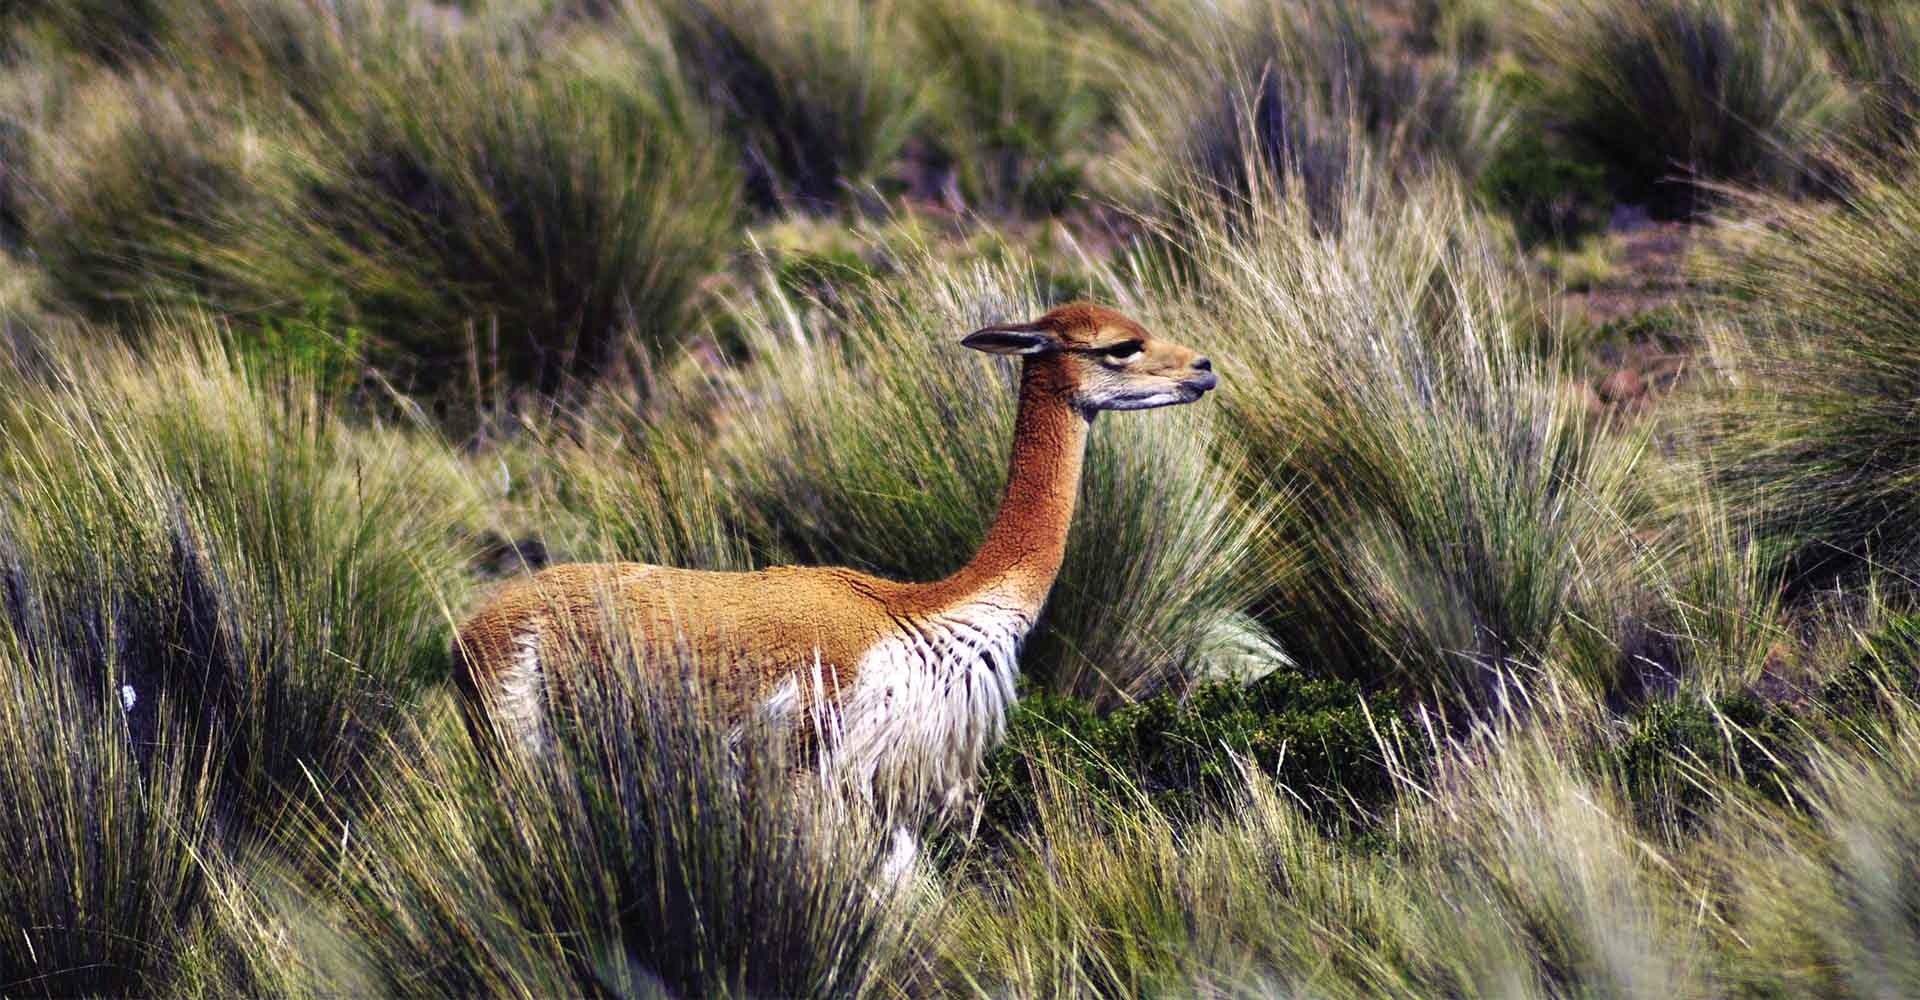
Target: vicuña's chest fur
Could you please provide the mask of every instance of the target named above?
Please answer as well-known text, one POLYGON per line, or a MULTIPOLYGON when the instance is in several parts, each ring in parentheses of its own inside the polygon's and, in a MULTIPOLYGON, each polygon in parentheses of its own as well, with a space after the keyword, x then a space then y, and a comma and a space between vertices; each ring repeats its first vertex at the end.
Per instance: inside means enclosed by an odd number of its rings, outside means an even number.
MULTIPOLYGON (((824 750, 822 771, 871 796, 882 809, 913 814, 951 809, 966 795, 984 758, 1004 737, 1008 713, 1015 700, 1018 650, 1032 622, 1023 613, 984 603, 968 603, 933 614, 895 616, 897 629, 866 652, 846 689, 836 690, 833 677, 819 678, 828 697, 815 701, 826 707, 819 722, 824 750)), ((781 691, 767 707, 778 712, 783 695, 791 702, 793 692, 781 691)))

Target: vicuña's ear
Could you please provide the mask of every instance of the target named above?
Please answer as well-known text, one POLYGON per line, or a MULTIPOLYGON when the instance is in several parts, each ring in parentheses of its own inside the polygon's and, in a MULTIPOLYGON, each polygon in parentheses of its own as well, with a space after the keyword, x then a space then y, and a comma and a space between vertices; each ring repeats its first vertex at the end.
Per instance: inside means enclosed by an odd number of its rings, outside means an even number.
POLYGON ((1031 355, 1059 349, 1061 345, 1057 337, 1046 327, 1037 323, 991 325, 968 335, 962 342, 964 346, 984 352, 1006 355, 1031 355))

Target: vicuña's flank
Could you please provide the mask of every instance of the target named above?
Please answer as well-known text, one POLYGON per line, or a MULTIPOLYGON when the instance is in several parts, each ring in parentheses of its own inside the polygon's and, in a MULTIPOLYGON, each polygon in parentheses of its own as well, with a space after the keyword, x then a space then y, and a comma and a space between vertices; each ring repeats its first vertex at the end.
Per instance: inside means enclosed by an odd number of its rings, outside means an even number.
POLYGON ((972 561, 938 582, 899 583, 843 568, 781 567, 746 573, 708 572, 632 563, 558 565, 505 587, 459 630, 460 674, 467 697, 496 727, 537 748, 544 743, 546 691, 569 671, 605 666, 591 655, 609 628, 630 629, 650 642, 654 658, 692 659, 706 673, 708 686, 760 709, 764 717, 821 732, 821 767, 885 809, 896 826, 896 849, 912 857, 911 823, 964 797, 984 756, 1001 738, 1015 690, 1018 648, 1036 621, 1063 560, 1092 419, 1101 410, 1132 410, 1193 402, 1217 384, 1207 357, 1155 336, 1112 309, 1085 302, 1059 306, 1033 322, 986 327, 963 339, 967 348, 1023 358, 1009 480, 997 518, 972 561))

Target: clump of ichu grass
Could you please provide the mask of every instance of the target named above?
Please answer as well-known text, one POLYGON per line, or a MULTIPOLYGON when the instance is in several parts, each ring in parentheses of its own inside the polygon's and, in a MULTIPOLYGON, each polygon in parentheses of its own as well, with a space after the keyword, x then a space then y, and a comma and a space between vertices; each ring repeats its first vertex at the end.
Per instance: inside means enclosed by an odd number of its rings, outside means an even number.
POLYGON ((1639 689, 1626 692, 1633 695, 1682 689, 1710 698, 1743 692, 1761 681, 1769 658, 1792 645, 1778 560, 1772 547, 1756 535, 1759 524, 1745 504, 1716 492, 1714 482, 1686 468, 1675 477, 1683 482, 1684 495, 1665 500, 1670 513, 1661 529, 1635 540, 1640 577, 1646 589, 1641 616, 1629 620, 1622 636, 1623 652, 1639 689))
POLYGON ((941 74, 929 111, 930 131, 952 163, 957 191, 969 206, 1047 216, 1062 211, 1087 184, 1087 172, 1102 152, 1101 129, 1112 128, 1124 50, 1050 6, 1006 0, 964 0, 955 4, 912 4, 910 18, 916 43, 941 74))
POLYGON ((221 976, 218 958, 194 959, 195 942, 218 926, 229 866, 275 836, 291 811, 345 794, 383 733, 445 669, 444 602, 459 600, 462 521, 472 508, 452 455, 378 430, 350 430, 304 377, 240 362, 207 320, 160 320, 149 354, 99 342, 48 344, 0 372, 0 543, 0 657, 6 664, 0 707, 7 734, 0 748, 0 840, 14 849, 0 897, 10 927, 0 972, 7 993, 175 992, 186 987, 173 976, 221 976))
POLYGON ((1834 71, 1797 5, 1787 0, 1539 0, 1528 6, 1522 44, 1527 63, 1544 82, 1543 102, 1552 122, 1610 170, 1622 199, 1651 203, 1657 214, 1684 215, 1696 210, 1701 180, 1787 184, 1803 179, 1810 165, 1805 155, 1826 132, 1848 123, 1854 97, 1834 71))
POLYGON ((819 788, 784 734, 732 728, 704 702, 690 667, 683 676, 642 663, 628 643, 616 642, 594 660, 614 665, 610 671, 568 671, 580 682, 555 691, 552 757, 530 757, 509 739, 484 757, 458 733, 448 713, 431 713, 393 746, 392 767, 363 810, 314 818, 308 848, 324 875, 307 890, 324 921, 343 928, 345 962, 329 950, 297 958, 319 976, 345 975, 319 990, 368 989, 389 996, 444 996, 449 992, 524 995, 870 995, 891 976, 905 976, 916 899, 878 874, 886 843, 866 815, 819 788))
POLYGON ((177 978, 196 961, 197 943, 207 926, 209 893, 198 848, 214 831, 215 793, 206 773, 213 761, 172 727, 143 735, 162 744, 143 753, 119 705, 119 664, 90 662, 59 647, 36 614, 39 599, 12 552, 0 552, 0 678, 0 845, 9 861, 0 874, 0 918, 11 930, 0 942, 0 990, 9 995, 158 994, 177 991, 177 978))
POLYGON ((1863 127, 1859 132, 1865 141, 1898 143, 1905 140, 1920 121, 1920 9, 1910 4, 1876 2, 1872 0, 1810 0, 1802 5, 1806 16, 1827 46, 1837 70, 1861 92, 1863 127))
POLYGON ((134 320, 157 301, 182 301, 206 294, 211 280, 203 258, 230 212, 243 214, 260 208, 259 192, 252 185, 261 163, 234 124, 208 96, 192 94, 164 72, 142 70, 124 76, 102 73, 66 82, 67 89, 26 133, 20 174, 22 243, 45 269, 49 294, 59 306, 101 320, 134 320))
POLYGON ((587 75, 541 62, 530 54, 459 48, 429 62, 412 62, 341 95, 318 116, 316 141, 302 142, 276 207, 215 265, 256 297, 299 295, 324 303, 337 296, 347 321, 363 326, 379 347, 374 359, 428 387, 453 372, 476 346, 511 384, 559 389, 569 376, 600 373, 629 346, 673 343, 681 334, 696 281, 714 266, 724 232, 731 223, 737 182, 711 138, 672 124, 685 108, 660 109, 643 81, 671 70, 608 48, 591 55, 620 62, 587 75))
POLYGON ((135 60, 151 54, 162 42, 181 9, 170 0, 12 0, 5 12, 4 24, 0 24, 0 51, 36 35, 61 47, 74 50, 90 58, 116 63, 135 60))
POLYGON ((422 448, 396 434, 351 430, 306 379, 244 364, 222 346, 223 333, 203 319, 161 320, 150 336, 170 346, 143 354, 103 345, 60 352, 50 371, 6 375, 12 391, 0 410, 7 493, 1 500, 54 641, 97 669, 116 661, 141 723, 165 700, 189 707, 202 737, 232 743, 222 768, 250 791, 242 800, 265 807, 279 793, 299 794, 342 777, 358 758, 364 733, 391 724, 403 704, 446 670, 441 609, 460 592, 461 538, 473 499, 450 454, 422 448))
POLYGON ((819 211, 844 203, 853 192, 875 183, 927 114, 932 84, 925 67, 918 64, 904 4, 891 1, 809 0, 789 4, 764 0, 645 0, 632 6, 632 16, 647 21, 662 17, 671 28, 673 47, 694 90, 705 98, 742 152, 750 197, 762 207, 819 211))
POLYGON ((74 102, 33 137, 25 243, 44 261, 56 296, 96 317, 128 319, 155 301, 202 303, 272 332, 301 325, 355 362, 364 355, 401 384, 458 393, 467 358, 480 353, 509 385, 555 390, 626 359, 628 347, 672 343, 685 328, 696 282, 714 267, 733 215, 738 178, 666 53, 637 46, 578 44, 563 30, 482 22, 434 29, 396 22, 392 4, 351 3, 321 31, 268 0, 235 0, 232 23, 209 24, 147 68, 90 77, 91 99, 74 102))
POLYGON ((1337 210, 1349 171, 1368 168, 1362 159, 1399 166, 1442 158, 1472 171, 1505 127, 1505 117, 1489 100, 1490 92, 1471 91, 1451 74, 1430 72, 1421 64, 1393 56, 1360 6, 1340 0, 1236 0, 1221 4, 1168 5, 1109 0, 1095 6, 1127 47, 1122 77, 1130 83, 1121 107, 1129 143, 1120 159, 1159 193, 1205 180, 1222 200, 1239 201, 1261 186, 1301 185, 1323 220, 1337 210))
POLYGON ((1754 520, 1768 557, 1781 561, 1799 591, 1816 590, 1835 578, 1858 584, 1876 567, 1883 583, 1910 593, 1920 566, 1920 439, 1915 430, 1913 400, 1920 396, 1920 347, 1913 334, 1920 317, 1920 284, 1907 263, 1920 249, 1920 198, 1914 194, 1916 167, 1858 161, 1843 174, 1847 193, 1836 206, 1811 205, 1757 194, 1738 199, 1749 222, 1705 268, 1716 289, 1718 321, 1710 327, 1713 357, 1722 377, 1704 427, 1711 468, 1722 494, 1754 520))
POLYGON ((1315 669, 1485 698, 1507 672, 1550 662, 1575 670, 1597 690, 1616 682, 1611 624, 1631 583, 1623 518, 1633 510, 1639 449, 1632 434, 1603 438, 1588 425, 1582 395, 1559 374, 1555 331, 1532 307, 1527 286, 1457 184, 1440 177, 1403 188, 1370 169, 1342 190, 1341 226, 1325 230, 1315 206, 1297 190, 1262 189, 1246 202, 1226 206, 1199 192, 1184 196, 1174 232, 1183 233, 1165 325, 1213 331, 1221 360, 1224 427, 1252 454, 1246 486, 1254 495, 1289 498, 1278 532, 1281 558, 1299 565, 1269 574, 1268 599, 1295 656, 1315 669))

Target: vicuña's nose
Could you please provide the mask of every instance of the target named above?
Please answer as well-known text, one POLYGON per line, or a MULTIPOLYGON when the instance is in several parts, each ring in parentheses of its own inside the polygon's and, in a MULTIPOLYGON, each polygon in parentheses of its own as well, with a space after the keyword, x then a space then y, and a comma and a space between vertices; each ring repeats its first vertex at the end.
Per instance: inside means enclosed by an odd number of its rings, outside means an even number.
POLYGON ((1211 371, 1213 366, 1211 360, 1204 356, 1200 356, 1192 362, 1191 367, 1200 371, 1211 371))

